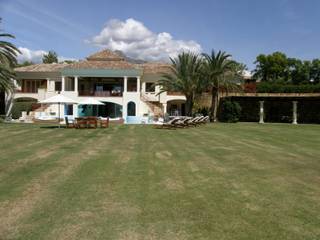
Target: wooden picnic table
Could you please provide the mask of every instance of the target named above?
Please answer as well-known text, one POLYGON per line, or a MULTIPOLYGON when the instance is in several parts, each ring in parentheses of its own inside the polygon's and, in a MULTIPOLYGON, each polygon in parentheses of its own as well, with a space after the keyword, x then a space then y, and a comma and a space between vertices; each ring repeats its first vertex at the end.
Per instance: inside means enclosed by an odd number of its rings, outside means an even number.
POLYGON ((96 117, 77 117, 79 118, 75 118, 75 122, 74 124, 75 128, 79 129, 88 128, 97 128, 98 126, 101 128, 108 128, 109 126, 109 118, 105 119, 103 119, 96 117))

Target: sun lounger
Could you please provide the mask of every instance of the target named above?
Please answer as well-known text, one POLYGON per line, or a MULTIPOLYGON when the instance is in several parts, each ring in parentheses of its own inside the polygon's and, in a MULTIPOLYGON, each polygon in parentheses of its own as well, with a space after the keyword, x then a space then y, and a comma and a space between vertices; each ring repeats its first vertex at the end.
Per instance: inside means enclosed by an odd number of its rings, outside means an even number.
POLYGON ((203 117, 195 117, 193 118, 190 120, 189 120, 188 124, 192 126, 197 126, 198 123, 199 125, 198 120, 202 118, 203 117))
POLYGON ((185 123, 188 127, 191 126, 195 126, 194 121, 198 118, 196 117, 188 117, 185 123))
POLYGON ((207 117, 203 116, 199 118, 196 122, 197 125, 200 125, 204 123, 204 121, 206 118, 207 117))
POLYGON ((174 123, 176 126, 176 127, 180 127, 183 128, 188 126, 187 123, 189 119, 190 118, 185 117, 187 118, 183 118, 177 119, 179 120, 174 123))
POLYGON ((203 117, 200 121, 199 119, 199 124, 204 124, 208 122, 209 118, 209 116, 207 116, 203 117))
POLYGON ((163 124, 159 124, 157 126, 156 124, 157 128, 164 128, 175 129, 177 127, 176 122, 181 118, 175 117, 177 118, 174 118, 167 122, 164 122, 163 124))
POLYGON ((207 115, 203 121, 205 124, 209 122, 210 117, 208 116, 207 115))

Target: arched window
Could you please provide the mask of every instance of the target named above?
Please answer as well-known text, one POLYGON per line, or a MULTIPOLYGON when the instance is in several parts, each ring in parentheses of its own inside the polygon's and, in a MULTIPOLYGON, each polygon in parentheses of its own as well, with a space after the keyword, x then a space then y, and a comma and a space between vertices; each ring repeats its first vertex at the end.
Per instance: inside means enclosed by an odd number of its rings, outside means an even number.
POLYGON ((129 102, 127 106, 127 115, 130 116, 136 116, 136 107, 134 102, 129 102))

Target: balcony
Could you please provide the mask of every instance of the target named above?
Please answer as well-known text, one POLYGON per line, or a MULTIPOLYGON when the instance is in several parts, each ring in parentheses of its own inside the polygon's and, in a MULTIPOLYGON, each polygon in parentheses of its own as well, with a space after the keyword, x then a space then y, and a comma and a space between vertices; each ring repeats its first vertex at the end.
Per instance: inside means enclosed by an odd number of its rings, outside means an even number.
POLYGON ((79 90, 79 96, 83 96, 100 97, 122 97, 122 92, 120 91, 99 91, 83 90, 79 90))
POLYGON ((35 94, 38 93, 38 90, 43 89, 47 89, 47 80, 41 79, 32 80, 30 79, 22 79, 21 82, 21 88, 16 90, 17 94, 18 93, 35 94))
POLYGON ((106 78, 86 77, 80 77, 79 79, 78 88, 79 96, 101 97, 122 97, 124 89, 124 79, 122 78, 106 78))

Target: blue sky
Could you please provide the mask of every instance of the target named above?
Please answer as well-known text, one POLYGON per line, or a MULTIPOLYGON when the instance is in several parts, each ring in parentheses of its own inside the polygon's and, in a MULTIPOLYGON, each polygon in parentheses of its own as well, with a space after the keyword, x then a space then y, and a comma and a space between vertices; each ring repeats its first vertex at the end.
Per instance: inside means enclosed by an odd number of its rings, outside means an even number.
POLYGON ((208 0, 164 0, 160 1, 142 0, 91 1, 33 0, 0 0, 0 16, 3 18, 1 28, 7 32, 14 34, 16 38, 15 42, 17 46, 23 49, 24 59, 39 60, 42 53, 52 49, 65 58, 83 59, 89 54, 104 48, 117 48, 132 56, 149 60, 162 60, 177 53, 182 49, 189 49, 196 51, 208 52, 212 49, 228 51, 235 59, 248 65, 249 69, 253 69, 255 57, 261 53, 270 53, 274 51, 282 51, 292 57, 298 57, 304 59, 320 58, 320 1, 314 0, 271 0, 267 1, 253 0, 226 0, 222 1, 208 0))

